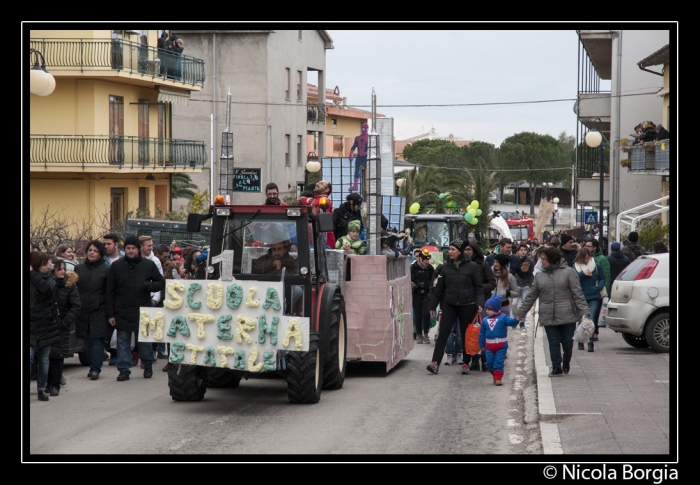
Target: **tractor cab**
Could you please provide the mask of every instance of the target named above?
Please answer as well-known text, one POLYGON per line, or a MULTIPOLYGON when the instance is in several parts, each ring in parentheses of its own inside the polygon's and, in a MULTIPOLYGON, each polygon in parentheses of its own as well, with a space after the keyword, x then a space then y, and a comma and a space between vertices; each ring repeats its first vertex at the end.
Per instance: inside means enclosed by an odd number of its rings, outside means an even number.
POLYGON ((404 221, 404 229, 410 229, 414 248, 427 248, 430 252, 442 254, 443 260, 447 258, 447 252, 449 247, 449 243, 458 237, 467 240, 470 230, 462 215, 432 214, 406 214, 404 221))

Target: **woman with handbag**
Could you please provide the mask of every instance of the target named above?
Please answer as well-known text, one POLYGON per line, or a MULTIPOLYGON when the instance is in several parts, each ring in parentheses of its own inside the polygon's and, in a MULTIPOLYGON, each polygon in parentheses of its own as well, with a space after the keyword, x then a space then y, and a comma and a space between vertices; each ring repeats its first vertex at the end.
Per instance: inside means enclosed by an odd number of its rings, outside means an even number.
MULTIPOLYGON (((574 261, 574 268, 578 274, 580 283, 591 315, 595 315, 599 305, 603 296, 602 292, 605 291, 605 274, 601 265, 597 263, 587 248, 584 247, 579 250, 574 261)), ((593 334, 588 341, 588 352, 594 352, 593 334)), ((579 341, 578 350, 584 350, 584 344, 579 341)))
POLYGON ((560 376, 569 372, 573 346, 573 337, 577 322, 581 316, 590 314, 577 274, 567 263, 559 249, 554 247, 546 247, 539 252, 539 260, 542 265, 542 270, 535 275, 530 291, 520 304, 515 312, 515 318, 519 320, 525 317, 536 301, 539 299, 539 324, 543 326, 547 336, 552 367, 549 376, 560 376))

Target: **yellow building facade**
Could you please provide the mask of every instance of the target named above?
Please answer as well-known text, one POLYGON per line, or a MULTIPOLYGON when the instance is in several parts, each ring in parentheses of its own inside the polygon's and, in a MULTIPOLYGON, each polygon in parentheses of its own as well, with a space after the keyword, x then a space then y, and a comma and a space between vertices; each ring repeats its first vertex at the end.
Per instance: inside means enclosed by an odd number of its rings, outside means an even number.
MULTIPOLYGON (((203 141, 172 138, 172 103, 187 104, 191 93, 201 90, 204 79, 204 63, 200 60, 157 47, 164 31, 153 30, 131 31, 97 30, 31 30, 30 35, 30 67, 36 62, 43 63, 56 82, 55 90, 48 96, 29 95, 30 140, 28 154, 24 159, 29 166, 30 213, 33 225, 50 213, 62 220, 92 226, 93 236, 98 237, 122 222, 128 213, 151 213, 171 211, 171 175, 177 173, 200 173, 207 159, 203 141)), ((166 45, 164 37, 159 46, 166 45)))

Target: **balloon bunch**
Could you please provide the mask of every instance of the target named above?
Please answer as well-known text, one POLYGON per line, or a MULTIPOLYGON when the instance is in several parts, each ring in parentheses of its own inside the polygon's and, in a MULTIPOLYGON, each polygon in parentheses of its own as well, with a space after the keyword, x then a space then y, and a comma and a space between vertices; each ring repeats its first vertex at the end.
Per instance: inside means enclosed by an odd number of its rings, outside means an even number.
POLYGON ((479 207, 479 203, 477 200, 473 200, 467 208, 466 212, 464 216, 465 221, 472 225, 476 225, 479 221, 477 217, 482 215, 482 211, 479 207))

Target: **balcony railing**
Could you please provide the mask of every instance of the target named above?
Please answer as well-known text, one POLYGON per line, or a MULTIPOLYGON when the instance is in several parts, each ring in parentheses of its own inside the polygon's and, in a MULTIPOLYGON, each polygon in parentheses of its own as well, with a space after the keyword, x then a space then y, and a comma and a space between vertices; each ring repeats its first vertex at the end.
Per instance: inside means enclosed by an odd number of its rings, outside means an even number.
POLYGON ((30 164, 44 164, 44 167, 66 164, 80 164, 84 167, 104 165, 115 166, 122 168, 156 168, 161 167, 202 168, 207 160, 206 149, 203 141, 197 141, 129 136, 54 135, 30 135, 30 164))
POLYGON ((123 40, 111 39, 30 39, 30 47, 38 50, 43 53, 47 70, 74 70, 82 72, 105 70, 123 71, 162 80, 168 79, 201 86, 205 79, 204 60, 123 40))
POLYGON ((307 104, 307 121, 319 123, 325 123, 326 117, 326 106, 323 104, 307 104))
POLYGON ((670 168, 670 140, 661 140, 663 141, 649 142, 643 144, 635 145, 630 148, 630 170, 637 171, 651 172, 668 171, 670 168))

